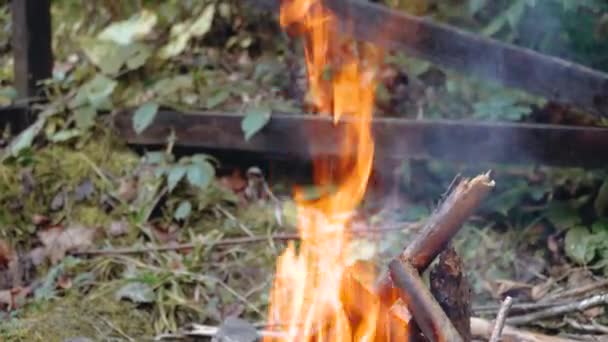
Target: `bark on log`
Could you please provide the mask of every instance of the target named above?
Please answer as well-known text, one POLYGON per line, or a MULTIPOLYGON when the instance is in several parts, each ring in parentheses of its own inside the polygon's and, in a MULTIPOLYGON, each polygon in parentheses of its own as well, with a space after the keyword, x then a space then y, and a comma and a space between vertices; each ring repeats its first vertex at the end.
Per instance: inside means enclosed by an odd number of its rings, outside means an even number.
POLYGON ((431 292, 453 324, 464 341, 471 341, 470 321, 471 313, 471 289, 466 277, 462 261, 454 249, 450 247, 441 254, 437 265, 431 270, 430 279, 430 286, 431 292))

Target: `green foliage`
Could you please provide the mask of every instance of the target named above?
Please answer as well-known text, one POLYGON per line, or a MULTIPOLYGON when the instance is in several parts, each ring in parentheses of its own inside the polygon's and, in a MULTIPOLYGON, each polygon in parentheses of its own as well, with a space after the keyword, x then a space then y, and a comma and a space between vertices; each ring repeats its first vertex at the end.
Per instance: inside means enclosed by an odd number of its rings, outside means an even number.
POLYGON ((153 121, 158 111, 159 105, 153 102, 147 102, 139 107, 135 112, 133 116, 133 129, 137 134, 141 134, 153 121))
POLYGON ((241 128, 244 133, 246 140, 250 140, 250 138, 263 128, 269 121, 271 116, 271 112, 270 108, 266 107, 255 107, 248 110, 245 117, 242 122, 241 128))

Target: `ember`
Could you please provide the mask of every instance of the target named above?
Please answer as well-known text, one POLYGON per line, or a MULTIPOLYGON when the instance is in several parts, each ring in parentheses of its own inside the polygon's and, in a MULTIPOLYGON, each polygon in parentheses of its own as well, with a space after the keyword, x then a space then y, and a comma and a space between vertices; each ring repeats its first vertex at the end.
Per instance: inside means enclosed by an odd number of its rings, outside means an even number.
MULTIPOLYGON (((304 200, 302 194, 296 190, 295 197, 298 204, 298 228, 302 241, 298 249, 291 243, 278 260, 269 313, 269 324, 286 326, 287 341, 372 341, 376 339, 376 329, 379 312, 379 302, 377 298, 368 296, 365 303, 350 291, 352 287, 343 285, 348 277, 346 251, 350 237, 346 230, 348 214, 354 210, 363 198, 372 167, 374 148, 370 127, 376 86, 376 72, 380 53, 372 46, 355 44, 346 37, 338 33, 335 16, 323 6, 320 0, 296 0, 284 2, 281 8, 280 22, 284 28, 295 29, 304 36, 309 90, 313 106, 324 115, 332 114, 335 122, 341 121, 346 133, 340 143, 340 155, 335 165, 326 159, 314 160, 314 176, 316 185, 326 185, 336 181, 337 190, 311 203, 304 200), (354 315, 350 307, 365 308, 365 314, 354 315)), ((372 271, 368 270, 362 273, 358 271, 357 278, 373 279, 372 271)))

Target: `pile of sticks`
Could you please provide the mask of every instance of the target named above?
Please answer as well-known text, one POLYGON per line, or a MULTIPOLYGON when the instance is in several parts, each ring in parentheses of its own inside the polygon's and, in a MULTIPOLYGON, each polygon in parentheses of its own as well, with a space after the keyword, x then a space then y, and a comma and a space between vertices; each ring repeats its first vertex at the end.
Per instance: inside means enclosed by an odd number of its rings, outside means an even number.
MULTIPOLYGON (((405 248, 401 254, 389 263, 388 272, 382 277, 374 289, 375 295, 380 298, 383 308, 382 312, 391 318, 384 317, 383 321, 408 323, 407 334, 408 341, 471 341, 470 321, 471 305, 469 287, 463 275, 461 261, 454 251, 448 247, 450 241, 495 185, 488 172, 471 179, 456 179, 444 200, 429 218, 418 236, 405 248), (431 288, 425 285, 420 274, 426 270, 436 257, 441 254, 440 261, 431 274, 431 288)), ((392 322, 390 330, 401 329, 392 322)))

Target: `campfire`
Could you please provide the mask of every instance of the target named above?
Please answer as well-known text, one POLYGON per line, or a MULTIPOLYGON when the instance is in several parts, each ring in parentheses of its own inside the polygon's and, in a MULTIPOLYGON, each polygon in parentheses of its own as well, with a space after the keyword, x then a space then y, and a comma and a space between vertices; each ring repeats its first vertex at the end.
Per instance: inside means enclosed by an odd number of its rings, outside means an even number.
POLYGON ((298 228, 301 241, 297 248, 292 242, 278 259, 268 314, 268 326, 281 328, 281 337, 267 337, 264 341, 374 341, 407 340, 419 330, 432 341, 459 341, 461 337, 419 277, 418 271, 424 270, 441 251, 493 184, 487 175, 459 183, 432 218, 420 238, 406 249, 401 259, 394 260, 390 266, 390 276, 379 277, 371 267, 354 267, 348 264, 347 249, 351 236, 348 231, 349 217, 363 199, 371 172, 374 158, 374 143, 371 130, 371 124, 377 77, 382 55, 381 51, 373 45, 355 42, 338 27, 336 18, 321 0, 295 0, 281 2, 280 23, 286 31, 303 37, 310 98, 313 108, 322 115, 331 115, 335 123, 340 123, 345 132, 339 144, 339 155, 337 160, 322 158, 313 161, 315 185, 338 184, 335 190, 314 201, 307 201, 297 188, 294 195, 298 206, 298 228), (410 310, 414 311, 415 322, 411 320, 410 310))
MULTIPOLYGON (((316 109, 324 115, 332 115, 335 123, 349 116, 343 123, 346 133, 340 144, 339 160, 319 159, 314 161, 314 180, 317 185, 326 185, 336 181, 337 190, 313 202, 307 202, 297 190, 295 196, 299 211, 298 226, 301 242, 298 249, 292 243, 279 258, 269 314, 271 324, 287 324, 287 339, 291 341, 373 341, 375 337, 379 306, 377 298, 364 302, 347 294, 344 284, 347 273, 347 248, 350 238, 347 230, 348 216, 358 205, 363 198, 371 171, 374 155, 374 144, 370 129, 376 86, 376 75, 380 53, 374 46, 357 44, 338 32, 334 15, 317 0, 285 1, 281 9, 280 22, 283 27, 296 31, 304 36, 306 61, 311 101, 316 109), (365 307, 365 314, 361 315, 353 322, 353 311, 349 309, 356 306, 365 307)), ((361 279, 374 279, 374 274, 357 274, 361 279)))

